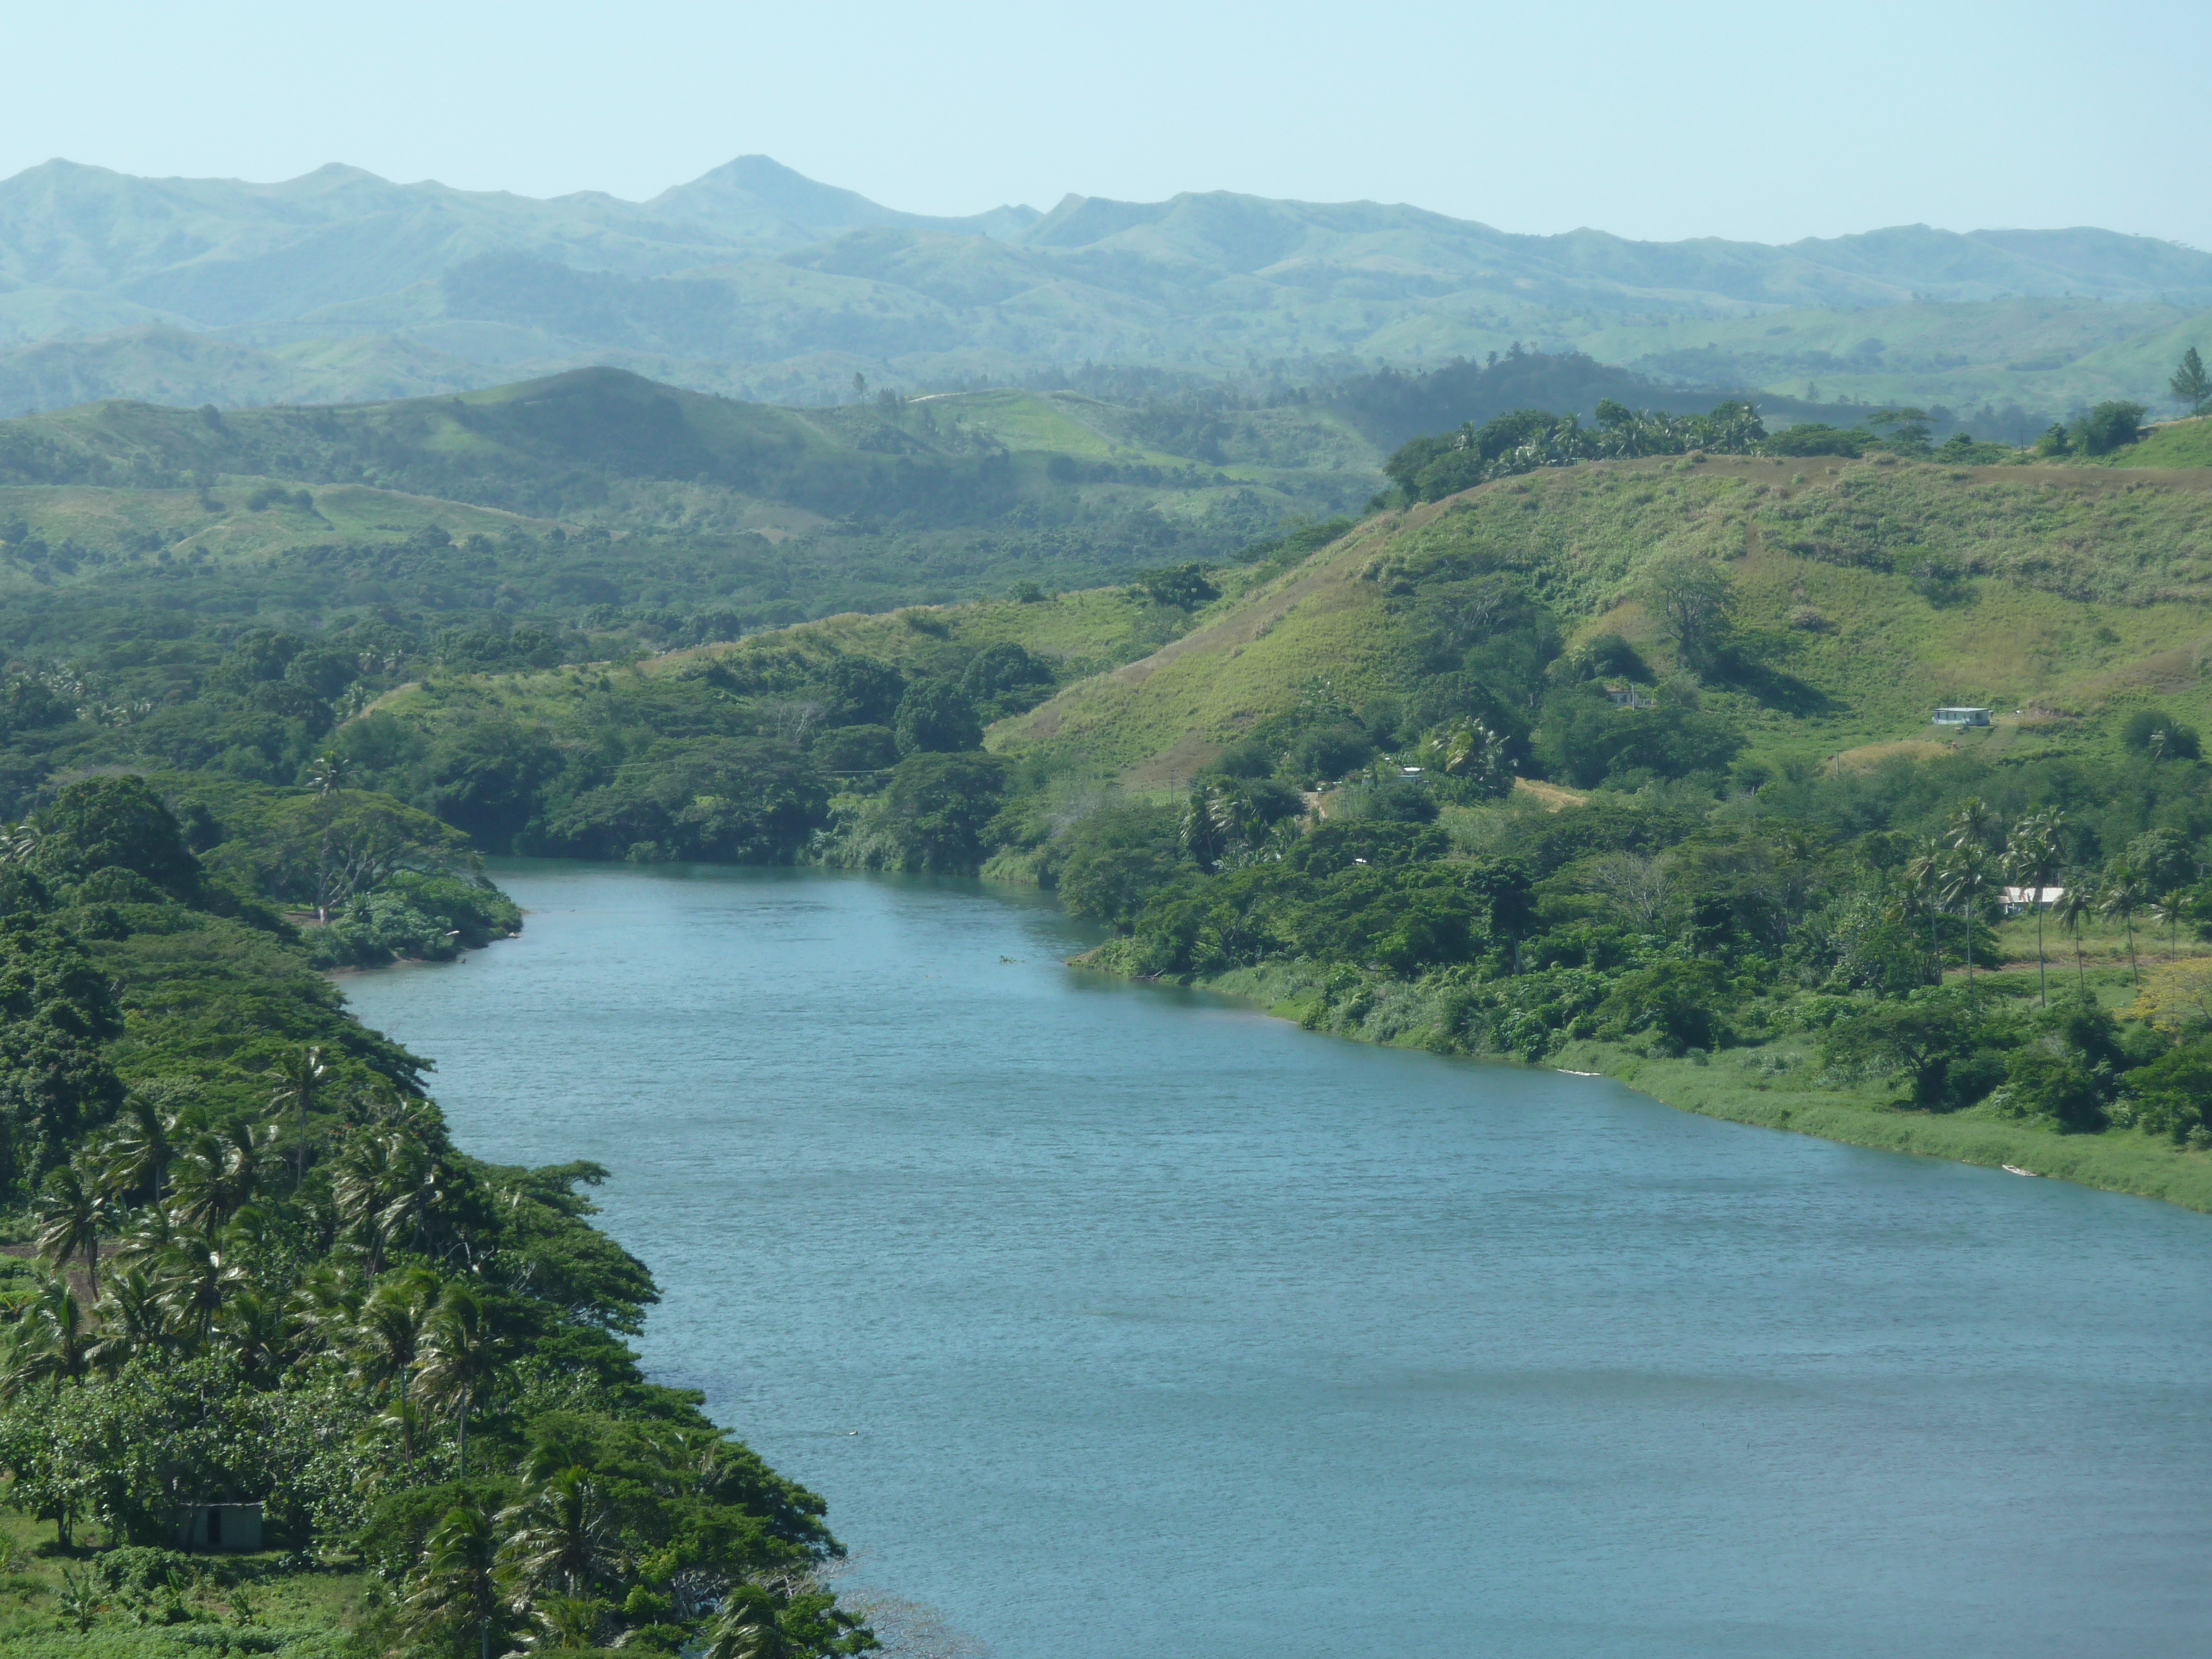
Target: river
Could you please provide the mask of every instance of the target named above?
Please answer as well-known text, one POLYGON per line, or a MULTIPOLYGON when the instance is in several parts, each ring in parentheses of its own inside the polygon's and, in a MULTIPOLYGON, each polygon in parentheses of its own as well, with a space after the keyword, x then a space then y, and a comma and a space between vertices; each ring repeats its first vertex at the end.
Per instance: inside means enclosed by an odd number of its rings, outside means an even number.
POLYGON ((512 864, 495 874, 530 913, 525 934, 457 963, 349 977, 345 990, 362 1018, 436 1061, 435 1090, 464 1147, 495 1161, 605 1163, 604 1225, 653 1267, 665 1294, 641 1346, 657 1379, 691 1388, 781 1471, 823 1492, 862 1582, 930 1603, 1001 1659, 1432 1659, 1699 1656, 2201 1656, 2212 1640, 2212 1220, 2152 1202, 1687 1116, 1610 1082, 1353 1045, 1200 995, 1109 982, 1061 965, 1088 936, 1048 903, 966 884, 800 872, 512 864))

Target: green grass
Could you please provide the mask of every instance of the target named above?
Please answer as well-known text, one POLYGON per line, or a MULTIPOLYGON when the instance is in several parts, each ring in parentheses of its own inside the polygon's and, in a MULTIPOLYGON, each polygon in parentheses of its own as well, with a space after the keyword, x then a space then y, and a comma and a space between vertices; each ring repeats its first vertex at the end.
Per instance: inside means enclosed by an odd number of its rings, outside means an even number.
POLYGON ((183 1598, 191 1622, 171 1626, 137 1623, 133 1598, 101 1590, 103 1604, 90 1630, 82 1633, 58 1611, 64 1572, 88 1575, 97 1556, 82 1546, 65 1554, 54 1547, 52 1526, 9 1515, 0 1518, 0 1534, 12 1559, 0 1579, 0 1655, 8 1659, 223 1659, 226 1653, 277 1650, 290 1659, 319 1659, 343 1652, 362 1607, 365 1580, 357 1569, 277 1573, 275 1553, 214 1554, 191 1558, 196 1576, 183 1598), (230 1586, 244 1583, 252 1606, 252 1625, 239 1626, 230 1586))
POLYGON ((2212 416, 2160 423, 2140 441, 2116 452, 2102 464, 2117 468, 2189 468, 2212 467, 2212 416))

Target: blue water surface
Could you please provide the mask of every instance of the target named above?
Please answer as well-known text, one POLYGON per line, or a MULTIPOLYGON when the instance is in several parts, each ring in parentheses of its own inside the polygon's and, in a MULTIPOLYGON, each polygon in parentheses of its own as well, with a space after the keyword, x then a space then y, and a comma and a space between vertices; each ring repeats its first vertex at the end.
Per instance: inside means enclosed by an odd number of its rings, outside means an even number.
POLYGON ((466 1149, 500 1162, 605 1164, 605 1223, 663 1287, 641 1347, 657 1379, 691 1388, 781 1471, 825 1494, 862 1583, 929 1603, 1002 1659, 1293 1659, 1711 1656, 2200 1656, 2212 1650, 2212 1220, 2154 1203, 1695 1118, 1603 1081, 1352 1045, 1207 997, 1111 982, 1061 965, 1089 937, 1048 903, 966 884, 767 871, 633 869, 513 863, 497 875, 530 912, 524 935, 454 964, 349 977, 360 1014, 436 1063, 435 1091, 466 1149))

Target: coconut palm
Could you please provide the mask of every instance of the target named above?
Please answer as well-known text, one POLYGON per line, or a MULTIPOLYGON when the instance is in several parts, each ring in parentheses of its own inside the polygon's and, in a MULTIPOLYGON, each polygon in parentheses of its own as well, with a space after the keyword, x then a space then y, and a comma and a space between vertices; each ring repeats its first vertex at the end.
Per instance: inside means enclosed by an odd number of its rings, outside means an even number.
POLYGON ((2006 848, 2005 867, 2008 880, 2014 885, 2026 888, 2036 919, 2039 995, 2042 1006, 2048 1006, 2044 945, 2044 889, 2055 881, 2061 866, 2063 815, 2054 811, 2033 814, 2015 826, 2006 848))
POLYGON ((265 1379, 282 1362, 285 1324, 280 1304, 257 1288, 243 1285, 228 1295, 210 1322, 212 1332, 238 1362, 241 1371, 250 1379, 265 1379))
POLYGON ((172 1167, 176 1195, 174 1211, 179 1222, 209 1235, 220 1231, 250 1203, 261 1189, 269 1132, 240 1122, 218 1132, 204 1133, 189 1138, 172 1167))
POLYGON ((280 1118, 287 1110, 295 1114, 296 1128, 295 1189, 303 1182, 307 1146, 308 1115, 330 1074, 319 1047, 309 1046, 283 1058, 264 1073, 274 1084, 270 1103, 271 1114, 280 1118))
POLYGON ((142 1192, 152 1203, 161 1203, 179 1126, 177 1114, 164 1109, 162 1102, 145 1091, 134 1091, 125 1100, 120 1118, 103 1146, 102 1182, 111 1194, 118 1199, 142 1192))
POLYGON ((72 1163, 51 1171, 33 1206, 37 1249, 42 1256, 65 1269, 71 1257, 80 1257, 85 1261, 90 1290, 96 1298, 99 1292, 100 1237, 112 1231, 115 1212, 96 1182, 82 1166, 72 1163))
POLYGON ((2144 908, 2149 898, 2147 884, 2131 866, 2118 860, 2109 866, 2100 887, 2100 911, 2106 918, 2120 918, 2125 926, 2133 982, 2141 983, 2133 933, 2133 919, 2144 908))
POLYGON ((2178 929, 2179 921, 2186 917, 2192 907, 2189 895, 2183 890, 2174 890, 2158 896, 2152 903, 2150 912, 2154 924, 2166 925, 2169 930, 2169 963, 2178 960, 2178 929))
POLYGON ((466 1479, 467 1432, 471 1408, 490 1380, 497 1362, 497 1346, 484 1299, 465 1285, 449 1284, 428 1319, 416 1375, 423 1400, 450 1411, 456 1421, 459 1478, 466 1479))
POLYGON ((1947 871, 1948 854, 1941 842, 1932 837, 1923 841, 1915 854, 1904 866, 1904 878, 1914 898, 1924 908, 1929 920, 1930 936, 1930 958, 1934 964, 1936 980, 1940 983, 1942 972, 1936 927, 1947 871))
POLYGON ((706 1644, 706 1659, 801 1659, 815 1644, 803 1644, 785 1627, 776 1598, 757 1583, 744 1583, 722 1600, 721 1613, 706 1644))
POLYGON ((290 1346, 294 1354, 303 1357, 345 1348, 347 1336, 359 1319, 363 1297, 359 1281, 325 1261, 308 1269, 296 1284, 285 1310, 290 1346))
POLYGON ((94 1308, 99 1328, 93 1359, 103 1370, 112 1370, 138 1356, 161 1349, 168 1334, 156 1284, 143 1267, 133 1261, 110 1273, 106 1291, 94 1308))
POLYGON ((36 854, 42 838, 42 831, 28 820, 0 826, 0 864, 27 864, 36 854))
POLYGON ((606 1492, 588 1469, 574 1466, 557 1472, 501 1514, 498 1522, 510 1532, 503 1553, 517 1580, 520 1599, 553 1587, 571 1596, 581 1595, 592 1585, 617 1574, 621 1566, 618 1516, 606 1492))
POLYGON ((1949 845, 1956 850, 1986 849, 1996 827, 1996 817, 1990 808, 1978 797, 1967 797, 1954 810, 1946 832, 1949 845))
POLYGON ((402 1605, 408 1623, 418 1638, 447 1624, 475 1625, 478 1635, 480 1659, 489 1659, 492 1624, 501 1611, 498 1535, 481 1507, 465 1503, 447 1510, 428 1534, 420 1565, 402 1605))
POLYGON ((2081 941, 2081 929, 2096 913, 2099 900, 2095 889, 2079 878, 2062 892, 2051 908, 2052 919, 2071 934, 2077 961, 2077 986, 2081 1000, 2087 1003, 2086 978, 2081 941))
POLYGON ((41 1283, 19 1316, 0 1375, 0 1385, 10 1395, 25 1383, 51 1377, 82 1382, 94 1362, 94 1332, 83 1308, 64 1279, 55 1278, 41 1283))
POLYGON ((1955 853, 1947 866, 1944 890, 1948 900, 1960 907, 1964 927, 1967 991, 1972 999, 1974 966, 1972 930, 1976 915, 1992 882, 1992 873, 1987 859, 1978 843, 1968 841, 1955 853))
POLYGON ((532 1606, 532 1615, 536 1629, 523 1639, 523 1648, 532 1652, 584 1650, 597 1646, 595 1638, 609 1604, 599 1597, 556 1595, 539 1598, 532 1606))
MULTIPOLYGON (((370 1292, 346 1339, 353 1380, 379 1398, 404 1402, 420 1353, 427 1322, 438 1298, 439 1283, 434 1274, 416 1267, 390 1274, 370 1292)), ((411 1461, 412 1435, 407 1435, 407 1454, 411 1461)))
POLYGON ((205 1344, 216 1315, 228 1297, 252 1285, 251 1277, 232 1248, 232 1238, 180 1232, 157 1257, 153 1275, 157 1288, 156 1301, 170 1329, 195 1346, 205 1344))

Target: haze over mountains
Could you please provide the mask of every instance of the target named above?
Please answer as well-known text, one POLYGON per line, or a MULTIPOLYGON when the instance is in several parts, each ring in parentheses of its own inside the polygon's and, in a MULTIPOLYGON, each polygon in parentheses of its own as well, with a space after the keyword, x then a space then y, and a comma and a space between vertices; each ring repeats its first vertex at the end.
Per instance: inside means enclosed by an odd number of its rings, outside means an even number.
POLYGON ((367 399, 478 387, 586 362, 611 363, 698 389, 796 403, 849 398, 854 375, 906 386, 1011 380, 1090 361, 1227 377, 1388 362, 1426 367, 1526 341, 1693 382, 1875 400, 2065 403, 2107 394, 2148 398, 2212 299, 2212 254, 2100 229, 1942 231, 1912 226, 1778 246, 1717 240, 1638 244, 1595 230, 1522 236, 1401 205, 1291 203, 1215 191, 1143 204, 1069 195, 1048 212, 1014 205, 957 220, 902 213, 750 155, 639 204, 592 192, 546 200, 391 182, 335 164, 286 183, 140 179, 56 160, 0 183, 1 412, 118 396, 222 404, 367 399))

